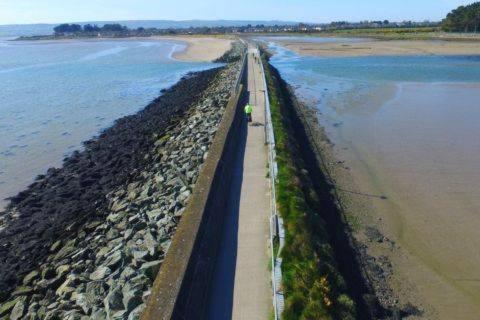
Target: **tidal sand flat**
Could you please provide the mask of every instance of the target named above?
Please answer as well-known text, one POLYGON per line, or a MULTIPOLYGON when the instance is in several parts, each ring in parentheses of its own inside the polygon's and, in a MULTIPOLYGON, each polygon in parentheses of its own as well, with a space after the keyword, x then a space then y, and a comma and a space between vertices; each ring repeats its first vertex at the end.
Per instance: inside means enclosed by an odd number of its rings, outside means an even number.
POLYGON ((475 319, 480 309, 479 264, 480 190, 477 185, 480 180, 480 127, 478 121, 480 114, 480 57, 471 55, 453 56, 393 56, 328 58, 300 56, 282 46, 270 45, 276 53, 272 61, 303 102, 317 110, 319 122, 333 146, 332 152, 338 164, 334 170, 337 190, 344 201, 358 240, 367 245, 369 254, 375 258, 380 268, 378 272, 389 285, 400 306, 410 303, 419 308, 416 318, 435 319, 475 319))
POLYGON ((389 40, 355 39, 335 38, 321 38, 321 41, 315 39, 311 40, 307 37, 301 38, 287 38, 276 39, 276 42, 280 43, 287 48, 303 55, 330 57, 339 57, 343 56, 347 57, 362 56, 381 56, 420 55, 476 55, 480 54, 480 41, 476 40, 468 41, 452 41, 430 40, 389 40))
MULTIPOLYGON (((189 62, 173 59, 172 55, 187 49, 187 44, 179 40, 141 40, 41 41, 29 42, 9 41, 5 39, 0 42, 0 82, 2 86, 0 98, 0 208, 7 204, 3 199, 14 195, 33 181, 34 176, 44 173, 49 167, 60 166, 63 158, 82 146, 82 142, 99 133, 119 118, 136 112, 159 95, 161 90, 172 85, 188 72, 204 70, 216 66, 212 63, 204 62, 189 62)), ((212 47, 210 54, 217 57, 223 54, 223 48, 212 47)), ((193 58, 196 52, 188 54, 193 58)))
POLYGON ((219 37, 199 37, 178 36, 169 38, 159 37, 157 39, 169 39, 186 43, 187 47, 183 50, 174 51, 173 58, 183 61, 208 62, 216 60, 225 52, 231 48, 233 41, 232 39, 219 37))

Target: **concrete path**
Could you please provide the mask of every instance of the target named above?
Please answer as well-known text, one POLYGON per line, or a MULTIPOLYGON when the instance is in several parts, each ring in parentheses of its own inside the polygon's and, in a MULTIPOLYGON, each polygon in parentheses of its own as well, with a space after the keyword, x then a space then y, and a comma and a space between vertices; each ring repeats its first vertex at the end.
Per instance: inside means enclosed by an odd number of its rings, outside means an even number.
POLYGON ((272 308, 272 297, 270 283, 270 274, 268 269, 269 257, 268 253, 270 204, 269 185, 267 177, 267 149, 265 145, 264 128, 264 113, 265 107, 263 77, 259 63, 258 51, 250 47, 248 58, 248 80, 249 102, 254 106, 253 117, 253 124, 245 128, 245 138, 239 146, 233 185, 229 198, 230 207, 227 213, 223 237, 214 279, 209 307, 208 319, 213 320, 239 319, 244 320, 268 319, 272 308))

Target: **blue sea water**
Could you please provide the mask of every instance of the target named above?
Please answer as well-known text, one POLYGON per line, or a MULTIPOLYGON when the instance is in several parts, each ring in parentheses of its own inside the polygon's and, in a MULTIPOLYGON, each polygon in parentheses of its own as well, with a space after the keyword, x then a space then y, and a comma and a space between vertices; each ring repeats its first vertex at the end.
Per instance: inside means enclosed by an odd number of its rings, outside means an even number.
MULTIPOLYGON (((268 38, 263 39, 269 41, 270 48, 275 53, 271 60, 272 64, 278 69, 282 76, 295 90, 299 97, 311 106, 316 106, 325 116, 323 120, 328 119, 333 124, 349 120, 345 118, 360 113, 366 109, 372 109, 372 104, 377 104, 377 111, 389 101, 382 101, 381 94, 385 95, 384 100, 391 100, 386 91, 394 91, 398 99, 413 93, 403 89, 405 84, 415 84, 419 87, 432 86, 462 84, 480 84, 480 53, 476 56, 378 56, 356 57, 325 57, 303 56, 285 48, 268 38)), ((350 39, 320 38, 311 38, 311 42, 350 42, 350 39)), ((336 131, 337 125, 331 130, 336 131)), ((307 38, 301 38, 303 42, 307 38)))
POLYGON ((59 166, 64 156, 81 147, 81 143, 95 135, 121 117, 137 112, 153 99, 160 95, 160 90, 172 85, 188 72, 208 69, 216 65, 212 63, 193 63, 176 61, 171 57, 174 52, 183 48, 183 44, 171 41, 123 40, 13 42, 4 37, 0 43, 0 199, 13 195, 27 185, 36 175, 44 172, 49 166, 59 166))
MULTIPOLYGON (((299 73, 310 78, 319 76, 337 79, 380 82, 385 81, 434 82, 478 82, 480 78, 480 51, 478 56, 440 56, 436 55, 426 56, 379 56, 357 57, 323 57, 301 56, 279 45, 270 42, 270 48, 276 52, 271 61, 286 77, 297 77, 299 73)), ((324 42, 334 41, 332 38, 324 42)), ((344 41, 344 39, 337 39, 337 41, 344 41)), ((322 42, 318 40, 312 42, 322 42)))

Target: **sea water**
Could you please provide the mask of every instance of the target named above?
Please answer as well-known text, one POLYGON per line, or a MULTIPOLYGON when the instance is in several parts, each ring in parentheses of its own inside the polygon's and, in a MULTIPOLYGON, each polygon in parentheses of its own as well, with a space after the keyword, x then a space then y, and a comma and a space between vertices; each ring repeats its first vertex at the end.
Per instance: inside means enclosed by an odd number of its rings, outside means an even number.
POLYGON ((0 41, 0 199, 12 196, 29 184, 36 175, 44 173, 49 167, 61 165, 62 159, 73 151, 82 147, 82 143, 111 125, 117 118, 135 113, 159 95, 161 90, 172 85, 188 72, 204 70, 216 66, 212 63, 193 63, 176 61, 171 57, 175 51, 184 49, 184 44, 173 41, 150 40, 30 41, 12 41, 3 37, 0 41))

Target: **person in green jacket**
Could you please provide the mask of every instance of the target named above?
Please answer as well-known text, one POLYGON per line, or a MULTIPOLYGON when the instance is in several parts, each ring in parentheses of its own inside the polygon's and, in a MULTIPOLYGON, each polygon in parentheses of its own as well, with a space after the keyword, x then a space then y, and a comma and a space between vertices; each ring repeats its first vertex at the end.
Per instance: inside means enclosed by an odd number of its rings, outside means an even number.
POLYGON ((247 120, 249 123, 252 122, 252 117, 253 107, 249 104, 247 102, 247 104, 244 109, 247 120))

